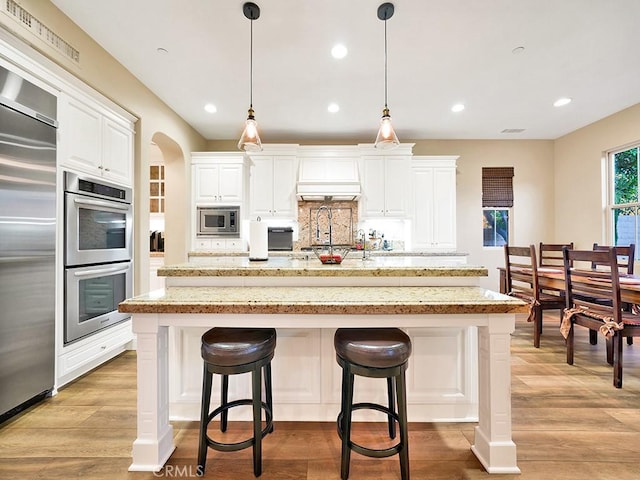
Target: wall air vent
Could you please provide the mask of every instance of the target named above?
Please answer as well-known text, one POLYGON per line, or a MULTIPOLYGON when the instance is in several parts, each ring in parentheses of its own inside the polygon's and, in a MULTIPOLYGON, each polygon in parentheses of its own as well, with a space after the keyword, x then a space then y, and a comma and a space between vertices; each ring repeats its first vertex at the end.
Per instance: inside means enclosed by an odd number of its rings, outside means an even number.
POLYGON ((12 17, 32 33, 57 50, 65 56, 79 64, 79 51, 73 47, 64 40, 13 0, 6 0, 2 2, 5 13, 12 17))
POLYGON ((525 129, 513 128, 511 129, 505 129, 500 132, 502 133, 511 134, 520 133, 524 132, 525 129))

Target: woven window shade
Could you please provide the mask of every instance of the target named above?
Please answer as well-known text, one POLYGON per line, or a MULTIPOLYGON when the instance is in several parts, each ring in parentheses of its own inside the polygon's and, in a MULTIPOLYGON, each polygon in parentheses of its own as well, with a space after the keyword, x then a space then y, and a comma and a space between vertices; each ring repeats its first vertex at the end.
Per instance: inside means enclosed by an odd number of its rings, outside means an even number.
POLYGON ((513 207, 513 185, 514 167, 487 167, 482 169, 482 203, 483 207, 513 207))

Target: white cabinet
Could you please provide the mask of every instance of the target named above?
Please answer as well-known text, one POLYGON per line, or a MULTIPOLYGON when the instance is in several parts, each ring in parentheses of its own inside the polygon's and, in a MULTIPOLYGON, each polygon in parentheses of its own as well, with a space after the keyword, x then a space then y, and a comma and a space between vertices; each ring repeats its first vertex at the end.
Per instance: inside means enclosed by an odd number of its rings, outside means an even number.
POLYGON ((293 155, 251 155, 251 161, 249 190, 250 218, 254 219, 259 216, 263 218, 274 217, 297 220, 297 202, 295 192, 297 172, 297 158, 293 155))
POLYGON ((245 251, 246 249, 244 242, 241 238, 223 239, 225 238, 202 238, 200 237, 195 240, 195 250, 206 251, 217 251, 236 252, 245 251))
POLYGON ((132 185, 133 149, 133 125, 131 121, 122 117, 88 97, 77 97, 62 93, 59 98, 59 148, 61 165, 124 185, 132 185))
POLYGON ((456 164, 457 156, 427 156, 423 157, 415 156, 412 162, 411 170, 412 210, 412 244, 414 249, 454 251, 456 247, 456 164))
POLYGON ((134 336, 132 332, 131 320, 126 320, 122 322, 91 335, 58 350, 58 358, 56 388, 59 388, 85 373, 128 349, 133 349, 134 336))
POLYGON ((133 133, 129 126, 125 126, 110 119, 104 117, 103 122, 103 144, 102 169, 104 177, 121 182, 132 184, 133 137, 133 133))
POLYGON ((244 211, 245 197, 245 165, 246 159, 243 153, 229 152, 192 152, 192 226, 191 230, 194 250, 242 251, 243 243, 241 238, 228 239, 220 238, 197 237, 197 206, 227 205, 232 206, 240 206, 240 221, 247 217, 244 211))
POLYGON ((222 154, 193 152, 192 157, 192 174, 193 196, 195 204, 232 204, 237 205, 243 203, 244 169, 244 154, 222 154))
POLYGON ((370 156, 362 156, 361 164, 363 193, 361 200, 361 214, 363 218, 373 218, 388 217, 403 218, 408 216, 408 206, 409 194, 411 155, 396 155, 390 156, 382 155, 370 156))

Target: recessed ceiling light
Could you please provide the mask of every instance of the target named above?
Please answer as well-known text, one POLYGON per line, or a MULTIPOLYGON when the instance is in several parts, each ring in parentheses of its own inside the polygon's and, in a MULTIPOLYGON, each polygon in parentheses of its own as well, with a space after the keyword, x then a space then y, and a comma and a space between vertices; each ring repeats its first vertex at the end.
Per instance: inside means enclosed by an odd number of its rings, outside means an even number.
POLYGON ((217 111, 217 107, 213 104, 209 103, 204 106, 205 111, 206 111, 209 113, 216 113, 217 111))
POLYGON ((337 113, 340 109, 339 105, 336 103, 330 103, 328 106, 327 110, 331 113, 337 113))
POLYGON ((520 46, 513 48, 512 50, 512 54, 516 55, 524 52, 525 48, 526 47, 520 46))
POLYGON ((157 48, 157 53, 162 54, 163 54, 163 55, 168 53, 168 50, 162 47, 158 47, 160 48, 157 48))
POLYGON ((336 44, 331 50, 331 54, 334 58, 338 59, 342 59, 343 58, 347 55, 348 51, 346 47, 344 45, 340 44, 336 44))
POLYGON ((463 111, 465 109, 465 105, 460 103, 452 106, 451 111, 456 113, 459 112, 463 111))
POLYGON ((556 100, 553 105, 556 107, 564 106, 568 104, 572 101, 572 99, 567 97, 563 97, 556 100))

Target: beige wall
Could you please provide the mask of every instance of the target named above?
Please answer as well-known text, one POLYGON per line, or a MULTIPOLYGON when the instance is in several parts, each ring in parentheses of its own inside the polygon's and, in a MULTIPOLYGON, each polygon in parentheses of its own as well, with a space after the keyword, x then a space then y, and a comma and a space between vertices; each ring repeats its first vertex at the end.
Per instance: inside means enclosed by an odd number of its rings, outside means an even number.
POLYGON ((149 243, 148 209, 149 148, 153 139, 163 151, 167 168, 167 208, 165 216, 170 229, 166 233, 166 262, 171 263, 185 261, 189 246, 188 229, 190 194, 190 152, 203 150, 206 144, 205 140, 128 71, 47 0, 20 0, 22 7, 80 51, 80 66, 71 62, 6 14, 0 12, 0 24, 9 32, 32 46, 36 51, 45 56, 131 113, 139 119, 136 126, 134 176, 135 196, 135 273, 134 289, 137 294, 147 290, 149 265, 148 257, 149 243))
POLYGON ((555 224, 556 238, 572 238, 578 248, 590 248, 593 242, 608 243, 612 241, 604 223, 605 188, 606 182, 604 165, 606 158, 606 152, 640 141, 640 104, 612 115, 560 138, 554 141, 556 214, 555 224))

